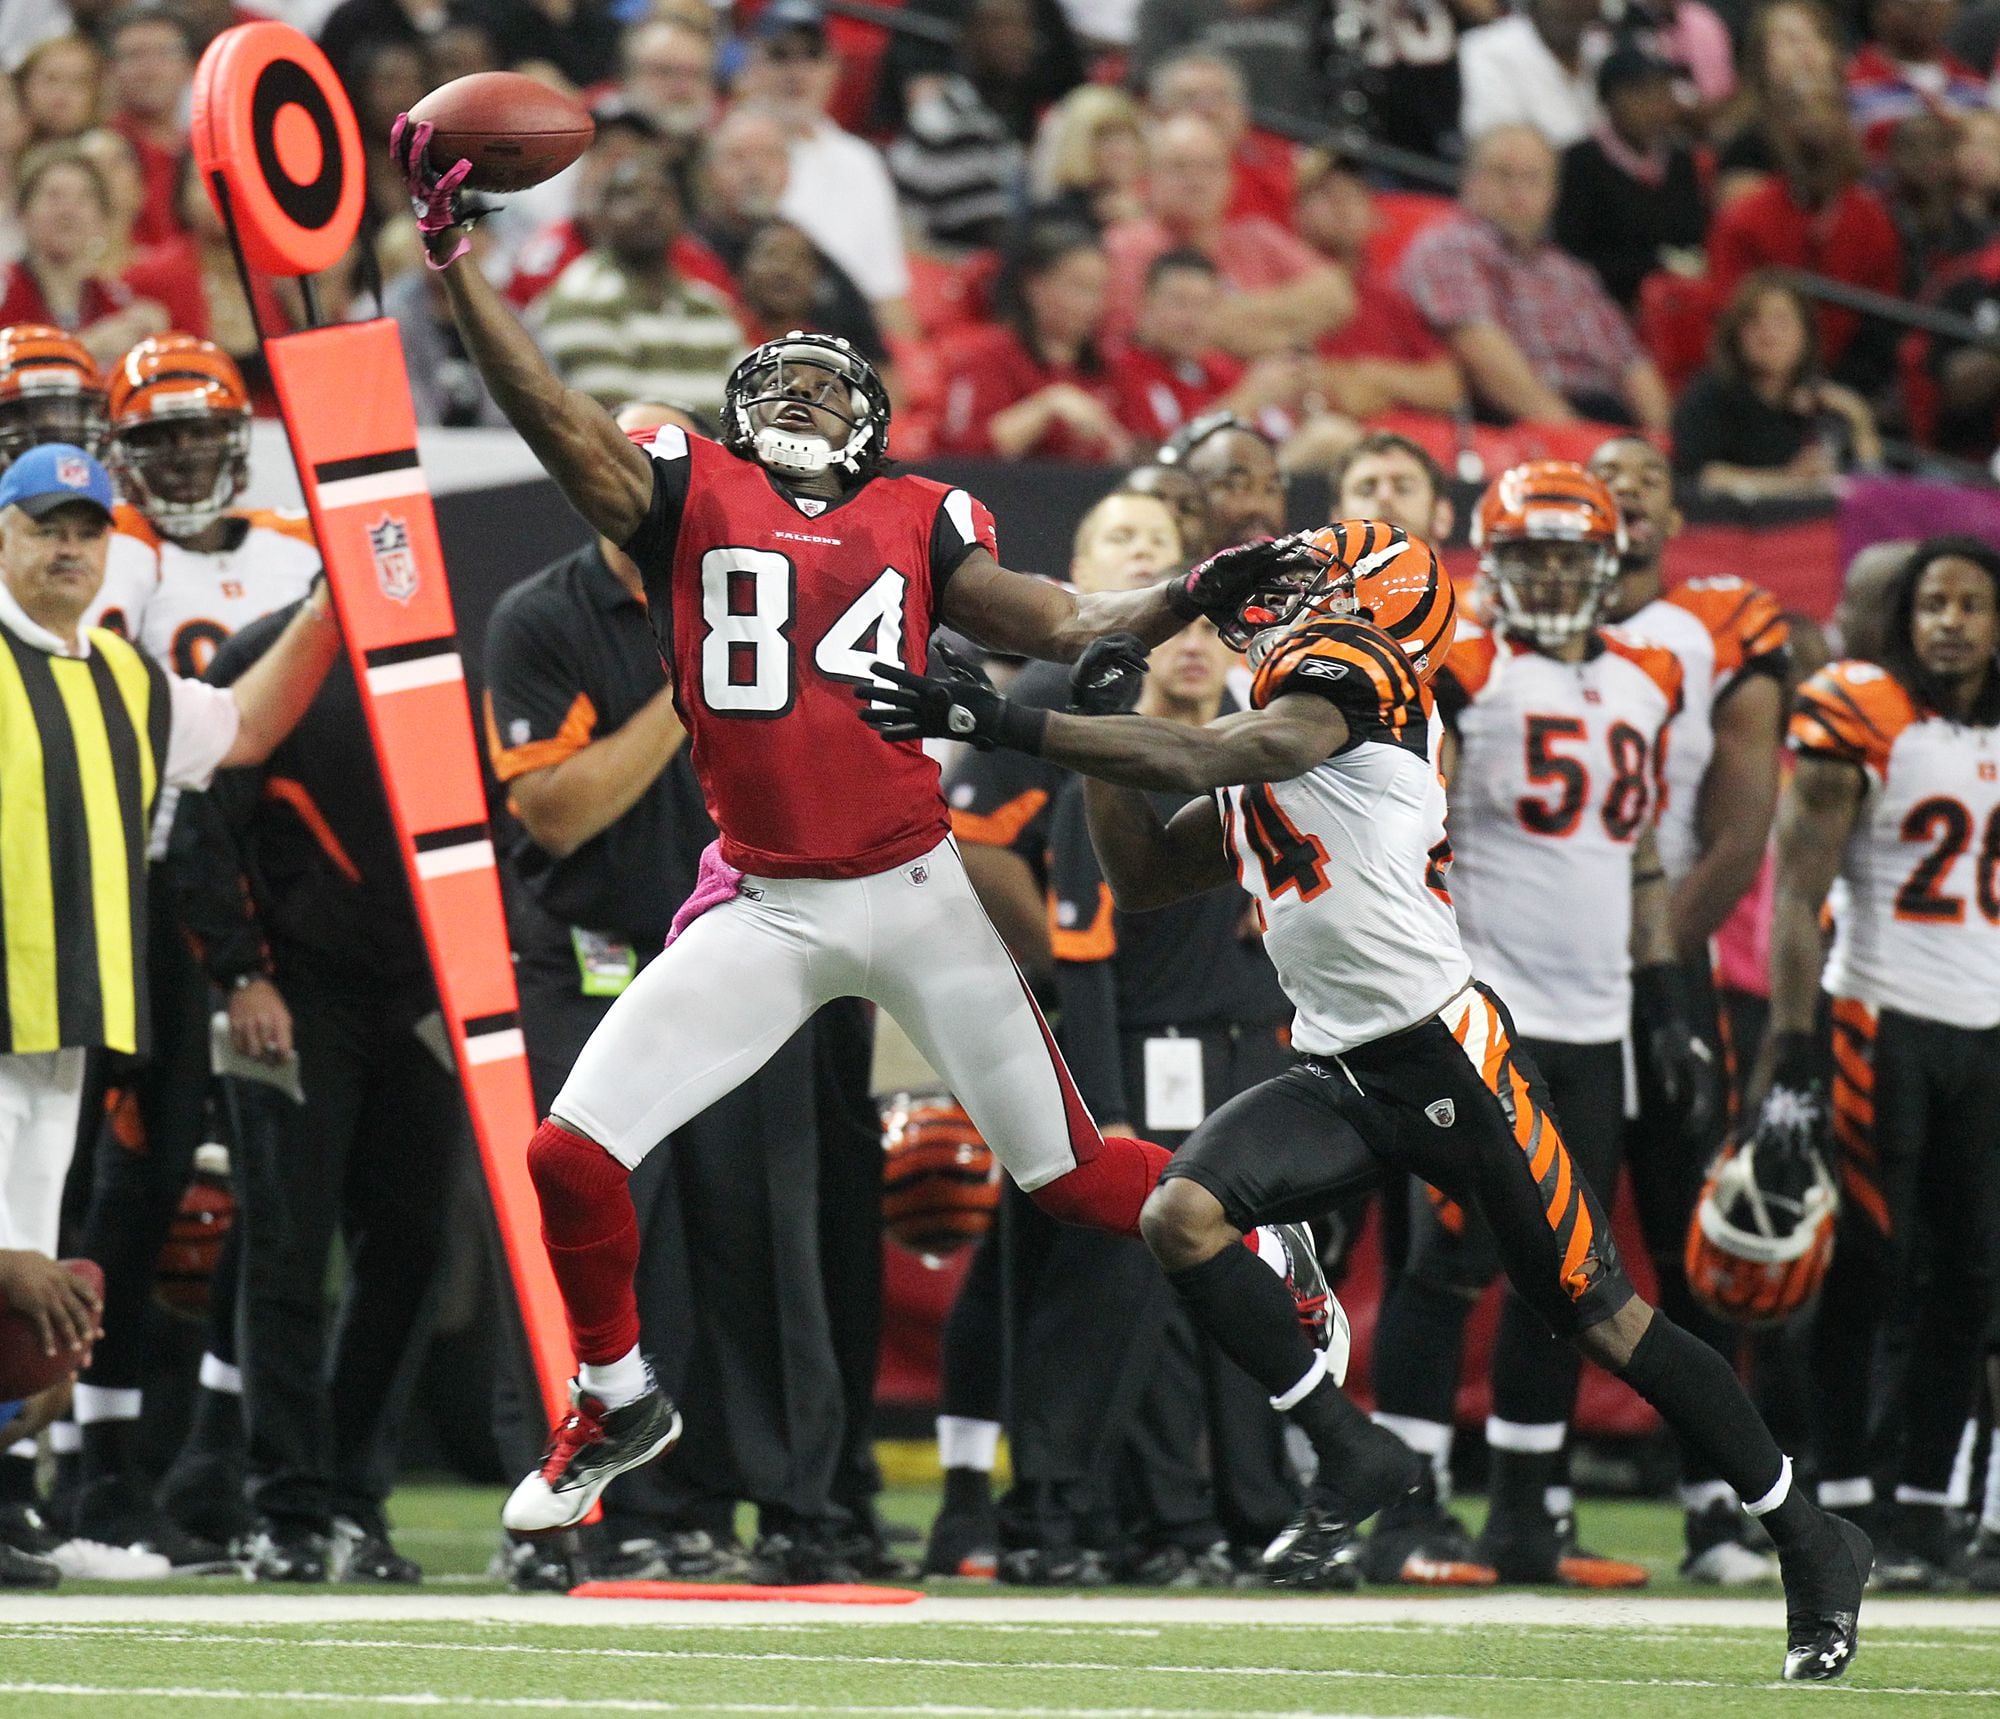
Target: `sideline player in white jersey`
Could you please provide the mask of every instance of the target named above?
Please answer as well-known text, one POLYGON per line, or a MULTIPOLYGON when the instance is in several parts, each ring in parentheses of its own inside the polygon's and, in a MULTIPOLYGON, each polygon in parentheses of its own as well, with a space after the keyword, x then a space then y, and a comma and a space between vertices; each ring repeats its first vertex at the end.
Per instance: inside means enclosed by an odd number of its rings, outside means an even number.
MULTIPOLYGON (((1665 590, 1663 552, 1680 527, 1668 462, 1658 448, 1641 438, 1617 437, 1599 447, 1589 465, 1619 501, 1627 534, 1624 571, 1605 613, 1624 633, 1673 650, 1684 669, 1683 710, 1669 730, 1658 842, 1669 889, 1674 938, 1697 1031, 1720 1059, 1725 1044, 1712 975, 1710 940, 1751 887, 1764 860, 1777 796, 1789 657, 1787 623, 1774 596, 1733 575, 1698 578, 1665 590)), ((1742 1331, 1703 1306, 1689 1291, 1682 1255, 1693 1211, 1726 1121, 1726 1104, 1710 1082, 1681 1099, 1663 1092, 1643 1061, 1638 1069, 1638 1114, 1627 1127, 1626 1159, 1638 1214, 1665 1311, 1727 1356, 1737 1354, 1742 1331)), ((1686 1551, 1681 1573, 1699 1582, 1730 1585, 1769 1580, 1769 1566, 1733 1495, 1699 1450, 1680 1451, 1686 1551)), ((1632 1041, 1642 1045, 1658 1029, 1644 995, 1636 999, 1632 1041)))
MULTIPOLYGON (((1625 1040, 1635 987, 1661 993, 1648 1012, 1671 1025, 1641 1049, 1662 1061, 1663 1084, 1686 1083, 1693 1050, 1668 925, 1665 882, 1654 844, 1664 729, 1680 707, 1682 668, 1669 650, 1633 642, 1595 624, 1617 572, 1623 537, 1616 503, 1602 485, 1573 463, 1542 461, 1510 469, 1482 497, 1472 531, 1495 612, 1488 628, 1465 623, 1433 686, 1444 727, 1454 907, 1472 967, 1507 999, 1524 1046, 1541 1072, 1576 1167, 1607 1208, 1614 1196, 1624 1128, 1625 1040)), ((1491 1512, 1476 1547, 1444 1510, 1386 1512, 1370 1542, 1366 1568, 1372 1579, 1450 1585, 1494 1580, 1588 1587, 1643 1586, 1646 1567, 1579 1550, 1569 1511, 1549 1508, 1549 1491, 1560 1483, 1578 1373, 1573 1352, 1552 1346, 1518 1293, 1505 1302, 1491 1360, 1491 1512)), ((1499 1268, 1486 1227, 1455 1203, 1426 1188, 1413 1201, 1410 1266, 1387 1291, 1376 1338, 1377 1417, 1437 1465, 1448 1456, 1466 1319, 1499 1268)))
MULTIPOLYGON (((1452 588, 1432 550, 1391 526, 1356 520, 1298 539, 1270 584, 1253 593, 1222 632, 1257 663, 1250 709, 1200 728, 1137 717, 1028 714, 973 675, 928 676, 885 666, 886 685, 861 690, 869 721, 896 738, 945 735, 1037 752, 1095 779, 1085 790, 1093 840, 1119 904, 1142 910, 1239 878, 1266 914, 1267 946, 1295 1008, 1296 1067, 1217 1109, 1171 1160, 1143 1210, 1142 1232, 1194 1322, 1260 1383, 1311 1439, 1322 1460, 1303 1514, 1265 1551, 1265 1572, 1282 1584, 1350 1587, 1358 1578, 1360 1521, 1430 1482, 1429 1466, 1344 1397, 1299 1328, 1285 1287, 1239 1243, 1248 1227, 1325 1210, 1402 1167, 1477 1209, 1491 1226, 1511 1281, 1551 1326, 1643 1394, 1683 1436, 1707 1446, 1780 1543, 1788 1600, 1787 1679, 1838 1677, 1852 1656, 1870 1551, 1867 1536, 1809 1501, 1726 1362, 1637 1297, 1622 1271, 1601 1206, 1574 1168, 1502 1002, 1473 976, 1446 890, 1445 796, 1427 743, 1427 679, 1452 640, 1452 588), (1141 788, 1201 794, 1164 825, 1141 788)), ((1109 641, 1086 653, 1078 676, 1090 674, 1109 641)))
MULTIPOLYGON (((160 864, 148 878, 153 1055, 111 1100, 99 1135, 82 1247, 106 1272, 105 1334, 74 1392, 83 1455, 75 1513, 79 1533, 110 1544, 144 1546, 186 1569, 215 1563, 240 1524, 240 1477, 226 1459, 204 1465, 167 1494, 172 1513, 158 1509, 142 1483, 136 1431, 143 1408, 146 1312, 156 1260, 206 1134, 210 1079, 209 990, 185 946, 160 864)), ((307 596, 321 562, 303 517, 231 511, 246 482, 251 407, 240 374, 229 356, 207 340, 171 333, 141 341, 111 370, 108 391, 108 462, 125 497, 123 539, 145 547, 154 564, 148 588, 124 595, 126 631, 166 670, 199 679, 219 645, 246 623, 307 596)), ((235 1300, 225 1286, 216 1292, 197 1421, 222 1445, 240 1417, 230 1339, 235 1300)), ((253 980, 230 999, 231 1022, 258 1013, 260 1044, 284 1008, 267 980, 253 980)), ((167 789, 160 795, 149 858, 162 858, 178 795, 167 789)))
MULTIPOLYGON (((99 459, 105 458, 108 419, 105 389, 95 360, 73 335, 42 323, 0 326, 0 471, 30 447, 58 441, 80 446, 99 459)), ((157 565, 154 543, 127 508, 119 507, 108 544, 104 582, 80 625, 105 627, 129 638, 135 634, 134 619, 154 587, 157 565)))
POLYGON ((1974 1404, 2000 1264, 2000 662, 2000 553, 1979 540, 1943 537, 1919 543, 1886 591, 1886 644, 1879 661, 1833 663, 1802 686, 1788 736, 1797 765, 1781 802, 1771 963, 1773 1083, 1759 1135, 1801 1115, 1829 1126, 1842 1198, 1834 1254, 1819 1302, 1812 1356, 1822 1503, 1882 1533, 1882 1586, 1941 1587, 1958 1568, 1964 1548, 1946 1505, 1961 1430, 1974 1404), (1885 1316, 1899 1309, 1916 1315, 1905 1373, 1886 1382, 1870 1364, 1885 1316), (1819 914, 1832 890, 1836 931, 1826 952, 1819 914), (1894 1499, 1876 1497, 1873 1477, 1894 1474, 1894 1499))

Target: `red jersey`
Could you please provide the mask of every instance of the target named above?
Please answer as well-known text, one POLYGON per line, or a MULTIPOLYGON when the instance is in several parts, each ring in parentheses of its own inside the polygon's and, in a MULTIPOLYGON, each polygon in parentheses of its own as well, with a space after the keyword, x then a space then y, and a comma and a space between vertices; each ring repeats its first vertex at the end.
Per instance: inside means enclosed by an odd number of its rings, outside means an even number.
POLYGON ((625 548, 642 573, 653 628, 671 675, 697 774, 727 862, 751 874, 781 877, 853 877, 885 871, 930 851, 950 831, 936 764, 916 742, 889 742, 860 721, 854 688, 867 683, 878 660, 923 671, 943 586, 975 548, 995 549, 993 517, 965 491, 916 476, 876 477, 834 502, 794 497, 755 462, 670 426, 650 441, 655 487, 646 519, 625 548))

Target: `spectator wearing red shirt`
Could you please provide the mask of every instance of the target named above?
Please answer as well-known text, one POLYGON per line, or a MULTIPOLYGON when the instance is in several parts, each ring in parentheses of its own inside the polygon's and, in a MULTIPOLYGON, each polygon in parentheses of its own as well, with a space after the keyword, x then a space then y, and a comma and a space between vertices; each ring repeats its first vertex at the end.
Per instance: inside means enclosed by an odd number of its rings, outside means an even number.
POLYGON ((1115 415, 1116 394, 1101 352, 1110 272, 1099 240, 1088 227, 1064 219, 1031 223, 1008 257, 996 292, 1004 321, 960 337, 944 358, 944 406, 937 447, 938 453, 1079 462, 1124 461, 1131 453, 1131 439, 1115 415))
POLYGON ((188 143, 183 114, 195 63, 192 35, 180 18, 165 9, 146 8, 120 13, 107 32, 107 65, 112 127, 128 140, 136 155, 145 193, 132 231, 135 245, 155 245, 178 231, 176 188, 179 161, 188 143))
POLYGON ((141 339, 168 327, 158 304, 138 299, 121 280, 97 272, 111 214, 110 194, 100 170, 72 146, 50 145, 26 158, 19 177, 16 209, 25 248, 23 259, 0 270, 0 326, 26 322, 49 324, 76 334, 99 362, 107 365, 141 339))
POLYGON ((1139 322, 1131 340, 1110 356, 1120 422, 1143 442, 1160 442, 1206 411, 1217 407, 1260 422, 1275 434, 1288 434, 1320 367, 1296 354, 1273 355, 1246 366, 1213 346, 1211 332, 1223 289, 1215 264, 1201 252, 1185 249, 1165 253, 1149 266, 1139 322))
POLYGON ((260 416, 277 416, 277 406, 258 338, 258 324, 267 336, 288 332, 302 317, 292 281, 277 283, 255 270, 251 277, 257 319, 254 324, 223 226, 203 186, 191 155, 183 155, 170 201, 179 222, 166 240, 146 248, 123 273, 123 282, 137 298, 158 303, 172 329, 214 341, 235 360, 250 392, 254 411, 260 416))
POLYGON ((1344 158, 1320 149, 1301 162, 1293 224, 1300 236, 1326 259, 1346 269, 1355 286, 1356 306, 1354 316, 1316 344, 1319 354, 1330 361, 1323 378, 1329 398, 1345 413, 1365 419, 1395 408, 1454 414, 1465 404, 1465 382, 1456 360, 1421 316, 1392 273, 1374 268, 1368 256, 1369 240, 1382 221, 1373 193, 1344 158))
POLYGON ((1167 119, 1182 114, 1196 114, 1214 126, 1230 152, 1232 183, 1226 218, 1260 216, 1281 225, 1288 223, 1295 185, 1296 150, 1289 142, 1252 129, 1248 95, 1242 71, 1231 57, 1212 50, 1193 47, 1159 62, 1147 80, 1147 104, 1154 118, 1167 119))
POLYGON ((1231 289, 1217 321, 1216 343, 1244 359, 1307 346, 1344 323, 1354 312, 1354 293, 1345 271, 1327 263, 1284 227, 1261 216, 1229 218, 1230 164, 1224 139, 1211 123, 1191 113, 1154 124, 1148 135, 1147 216, 1111 226, 1103 241, 1112 266, 1111 332, 1128 334, 1136 321, 1148 266, 1165 251, 1186 247, 1208 254, 1231 289))
MULTIPOLYGON (((1770 136, 1779 171, 1763 185, 1723 207, 1711 228, 1707 248, 1710 278, 1718 294, 1727 297, 1754 270, 1771 267, 1803 270, 1893 295, 1902 289, 1902 251, 1892 218, 1881 200, 1859 182, 1862 156, 1843 107, 1834 99, 1807 97, 1771 115, 1770 136)), ((1865 328, 1857 313, 1821 304, 1816 313, 1822 358, 1831 374, 1866 393, 1887 376, 1893 353, 1888 339, 1865 328)))
POLYGON ((1895 125, 1914 114, 1925 112, 1970 112, 1987 106, 1987 79, 1948 50, 1944 42, 1956 9, 1953 0, 1875 0, 1868 13, 1872 40, 1863 45, 1848 63, 1847 76, 1849 112, 1872 161, 1884 158, 1895 125))
POLYGON ((1667 387, 1593 270, 1553 246, 1548 237, 1557 193, 1558 167, 1555 151, 1537 129, 1512 124, 1484 134, 1470 150, 1461 192, 1462 215, 1418 234, 1404 258, 1399 279, 1418 309, 1460 360, 1481 403, 1508 420, 1570 423, 1581 417, 1634 423, 1647 430, 1664 430, 1672 409, 1667 387))

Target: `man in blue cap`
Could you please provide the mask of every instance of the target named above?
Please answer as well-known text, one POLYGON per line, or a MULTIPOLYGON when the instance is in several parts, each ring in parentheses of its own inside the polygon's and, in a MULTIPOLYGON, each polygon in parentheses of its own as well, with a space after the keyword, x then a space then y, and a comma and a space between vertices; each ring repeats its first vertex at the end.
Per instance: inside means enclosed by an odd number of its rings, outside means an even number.
MULTIPOLYGON (((220 766, 262 761, 301 718, 339 651, 340 637, 322 585, 258 666, 227 690, 168 674, 113 632, 80 626, 103 583, 115 494, 105 468, 81 447, 55 442, 29 450, 0 475, 0 907, 0 1248, 54 1254, 62 1188, 75 1141, 87 1050, 101 1047, 131 1054, 146 1049, 144 858, 152 803, 161 784, 201 789, 220 766)), ((41 1556, 59 1544, 33 1511, 32 1444, 15 1443, 0 1458, 0 1541, 41 1556)))

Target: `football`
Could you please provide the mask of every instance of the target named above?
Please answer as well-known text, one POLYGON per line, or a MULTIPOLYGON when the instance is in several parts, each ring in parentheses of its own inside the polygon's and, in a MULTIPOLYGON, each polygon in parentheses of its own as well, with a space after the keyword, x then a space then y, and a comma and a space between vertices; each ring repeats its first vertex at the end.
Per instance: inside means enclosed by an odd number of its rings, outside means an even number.
POLYGON ((497 194, 516 192, 541 183, 570 165, 588 148, 596 129, 589 113, 579 102, 531 77, 511 72, 484 72, 461 77, 430 92, 409 112, 412 123, 427 121, 435 127, 427 152, 432 167, 441 174, 462 158, 473 165, 465 184, 472 190, 497 194))
MULTIPOLYGON (((11 1308, 0 1308, 0 1402, 28 1398, 74 1374, 88 1358, 88 1350, 73 1350, 52 1356, 45 1354, 33 1321, 24 1313, 11 1308)), ((93 1260, 70 1259, 59 1262, 103 1296, 103 1272, 93 1260)))

